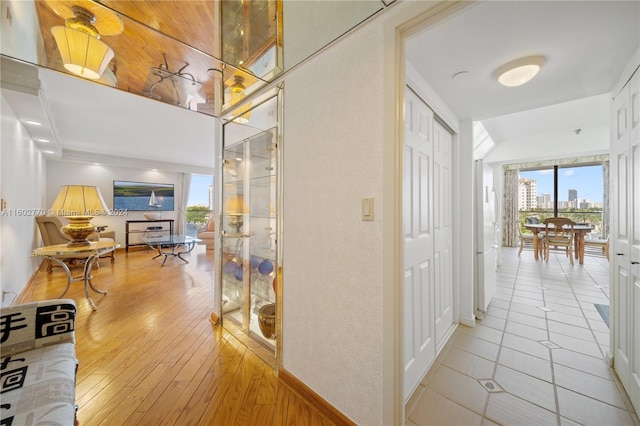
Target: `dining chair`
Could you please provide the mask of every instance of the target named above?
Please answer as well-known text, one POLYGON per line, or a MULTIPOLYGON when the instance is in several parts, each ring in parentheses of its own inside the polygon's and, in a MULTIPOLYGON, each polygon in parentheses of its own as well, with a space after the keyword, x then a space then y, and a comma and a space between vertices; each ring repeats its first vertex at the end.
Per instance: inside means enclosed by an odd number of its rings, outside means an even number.
POLYGON ((596 247, 601 252, 599 253, 603 255, 609 260, 609 238, 599 238, 592 236, 588 234, 584 241, 585 248, 590 247, 596 247))
POLYGON ((521 256, 520 255, 526 245, 528 247, 534 248, 534 238, 535 238, 534 234, 530 233, 523 233, 520 225, 518 223, 517 227, 519 236, 520 245, 519 246, 518 256, 521 256))
POLYGON ((565 254, 569 257, 572 266, 574 263, 573 257, 574 234, 573 227, 575 224, 571 219, 560 217, 552 217, 544 220, 545 228, 544 248, 543 248, 546 262, 548 262, 551 248, 564 250, 565 254))

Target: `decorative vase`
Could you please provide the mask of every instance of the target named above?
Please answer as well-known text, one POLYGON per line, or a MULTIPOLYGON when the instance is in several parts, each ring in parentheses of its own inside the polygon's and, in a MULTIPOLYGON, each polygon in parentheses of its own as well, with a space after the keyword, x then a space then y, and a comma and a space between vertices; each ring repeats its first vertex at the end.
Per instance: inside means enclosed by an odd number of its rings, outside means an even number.
POLYGON ((235 273, 236 269, 238 268, 238 264, 234 261, 230 259, 231 260, 227 260, 223 266, 223 273, 230 275, 235 273))
POLYGON ((258 317, 260 329, 265 338, 272 338, 275 331, 276 304, 268 304, 263 306, 259 309, 259 313, 258 317))
POLYGON ((268 275, 269 274, 273 271, 274 267, 272 262, 266 259, 265 258, 258 266, 258 272, 264 275, 268 275))

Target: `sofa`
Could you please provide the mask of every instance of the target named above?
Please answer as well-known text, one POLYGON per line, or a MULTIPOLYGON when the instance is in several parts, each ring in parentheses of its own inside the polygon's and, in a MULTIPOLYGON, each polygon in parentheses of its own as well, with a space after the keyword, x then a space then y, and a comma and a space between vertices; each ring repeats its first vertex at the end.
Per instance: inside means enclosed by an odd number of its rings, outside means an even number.
POLYGON ((207 250, 214 250, 215 240, 215 221, 213 215, 209 215, 207 218, 207 222, 203 226, 198 229, 197 234, 197 238, 202 240, 201 244, 205 244, 207 250))
POLYGON ((0 390, 0 425, 34 425, 38 424, 59 425, 73 425, 75 420, 75 392, 77 361, 75 351, 75 328, 76 305, 72 299, 55 299, 0 308, 0 349, 1 353, 0 390))

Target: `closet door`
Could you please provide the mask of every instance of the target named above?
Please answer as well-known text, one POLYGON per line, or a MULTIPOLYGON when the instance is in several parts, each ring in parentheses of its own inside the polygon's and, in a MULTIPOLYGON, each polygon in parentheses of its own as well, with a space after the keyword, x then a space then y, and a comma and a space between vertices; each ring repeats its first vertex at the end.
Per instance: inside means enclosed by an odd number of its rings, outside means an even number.
POLYGON ((403 295, 403 343, 404 389, 405 401, 412 394, 435 357, 435 331, 433 307, 434 253, 433 204, 433 184, 432 180, 433 156, 433 112, 411 90, 405 89, 403 187, 404 272, 403 295))
POLYGON ((433 143, 434 153, 433 170, 434 218, 433 222, 434 236, 434 298, 435 304, 434 309, 436 329, 435 335, 437 349, 441 347, 453 324, 453 291, 452 268, 452 172, 452 134, 436 120, 433 125, 433 143))
POLYGON ((612 175, 612 200, 615 220, 613 224, 613 244, 614 254, 612 258, 613 278, 612 294, 613 304, 613 345, 614 367, 636 410, 640 410, 640 215, 640 93, 639 89, 640 75, 637 71, 630 82, 614 100, 612 107, 612 165, 615 171, 612 175))

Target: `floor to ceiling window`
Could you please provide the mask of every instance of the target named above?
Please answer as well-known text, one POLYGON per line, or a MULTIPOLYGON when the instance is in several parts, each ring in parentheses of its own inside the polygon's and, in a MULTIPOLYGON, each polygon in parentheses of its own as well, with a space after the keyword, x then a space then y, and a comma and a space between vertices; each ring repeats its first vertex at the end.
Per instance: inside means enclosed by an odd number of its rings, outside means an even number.
POLYGON ((186 225, 187 235, 196 236, 198 227, 206 223, 208 215, 212 213, 213 207, 213 176, 209 175, 192 174, 191 181, 186 211, 186 225))
POLYGON ((556 216, 568 217, 577 223, 587 223, 594 228, 594 233, 603 233, 603 209, 606 190, 603 177, 603 164, 589 164, 587 165, 555 166, 519 171, 518 188, 518 207, 520 222, 524 224, 527 218, 536 217, 541 223, 545 218, 556 216))

